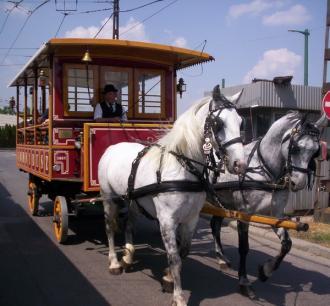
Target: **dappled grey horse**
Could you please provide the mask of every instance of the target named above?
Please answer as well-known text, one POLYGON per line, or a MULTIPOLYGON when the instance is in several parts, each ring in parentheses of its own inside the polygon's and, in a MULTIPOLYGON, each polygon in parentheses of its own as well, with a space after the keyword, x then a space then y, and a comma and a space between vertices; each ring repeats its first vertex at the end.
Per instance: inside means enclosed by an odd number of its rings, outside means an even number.
MULTIPOLYGON (((245 158, 247 165, 246 173, 242 176, 233 175, 229 173, 219 176, 217 193, 222 204, 227 208, 247 212, 245 213, 268 215, 280 218, 283 217, 284 211, 289 195, 289 190, 297 191, 306 187, 312 173, 312 165, 319 149, 320 128, 328 121, 324 115, 314 124, 307 121, 303 114, 296 112, 290 112, 275 122, 263 138, 244 146, 245 158), (287 182, 287 188, 283 188, 285 181, 287 182), (227 189, 222 188, 226 183, 227 189)), ((256 297, 246 274, 246 258, 249 250, 248 233, 249 225, 238 220, 239 252, 240 256, 239 269, 239 284, 241 293, 251 298, 256 297)), ((265 281, 270 277, 273 271, 277 269, 285 256, 290 251, 292 243, 287 230, 280 228, 272 228, 280 239, 282 245, 280 253, 274 258, 269 260, 259 267, 259 279, 265 281)), ((214 237, 217 256, 222 269, 231 264, 223 253, 220 236, 221 225, 223 218, 214 216, 211 220, 212 233, 214 237)))
POLYGON ((200 211, 206 198, 206 193, 203 185, 209 182, 203 178, 205 158, 203 149, 203 143, 207 145, 212 144, 216 151, 227 152, 228 170, 234 173, 242 173, 245 168, 244 161, 243 145, 240 139, 240 126, 242 120, 236 111, 234 104, 221 95, 218 85, 213 92, 213 98, 206 98, 194 105, 177 119, 172 129, 153 146, 148 148, 138 143, 120 143, 109 147, 100 159, 98 171, 101 193, 103 200, 105 215, 106 228, 109 244, 109 269, 111 274, 118 274, 122 272, 122 268, 131 265, 133 261, 134 249, 132 238, 132 230, 134 221, 130 212, 125 231, 125 251, 121 262, 118 261, 114 243, 114 235, 116 228, 116 221, 119 205, 115 199, 121 198, 127 207, 134 204, 150 216, 158 220, 162 237, 167 254, 169 267, 168 273, 163 277, 163 283, 172 283, 173 289, 173 304, 180 306, 186 304, 182 293, 180 272, 181 268, 181 259, 188 254, 200 211), (130 196, 135 191, 149 188, 150 192, 135 199, 130 196), (169 191, 155 192, 151 189, 159 189, 167 184, 171 187, 169 191))

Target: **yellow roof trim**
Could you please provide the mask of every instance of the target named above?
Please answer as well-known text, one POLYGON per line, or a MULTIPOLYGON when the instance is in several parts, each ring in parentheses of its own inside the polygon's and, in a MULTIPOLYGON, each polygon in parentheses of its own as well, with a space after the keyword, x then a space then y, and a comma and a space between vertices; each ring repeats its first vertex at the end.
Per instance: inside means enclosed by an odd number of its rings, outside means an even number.
POLYGON ((91 57, 107 57, 115 59, 134 61, 170 66, 177 70, 185 68, 208 61, 215 60, 212 56, 206 53, 198 51, 177 47, 152 43, 124 40, 102 39, 67 38, 53 38, 48 41, 31 59, 17 75, 9 86, 14 86, 22 82, 22 77, 31 74, 32 67, 38 66, 40 61, 45 61, 45 56, 51 53, 60 56, 66 56, 81 57, 86 49, 90 50, 91 57))

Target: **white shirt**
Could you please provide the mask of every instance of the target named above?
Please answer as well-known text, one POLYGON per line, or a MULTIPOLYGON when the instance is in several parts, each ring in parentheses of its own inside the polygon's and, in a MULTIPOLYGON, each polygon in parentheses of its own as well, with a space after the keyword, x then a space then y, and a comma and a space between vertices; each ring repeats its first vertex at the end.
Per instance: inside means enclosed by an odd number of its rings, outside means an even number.
MULTIPOLYGON (((98 103, 95 108, 94 111, 94 120, 99 118, 103 118, 103 114, 101 105, 98 103)), ((121 120, 126 121, 127 121, 127 107, 123 106, 122 107, 122 111, 121 120)), ((116 103, 111 104, 106 102, 104 103, 106 103, 108 107, 112 107, 113 111, 115 111, 116 107, 116 103)))

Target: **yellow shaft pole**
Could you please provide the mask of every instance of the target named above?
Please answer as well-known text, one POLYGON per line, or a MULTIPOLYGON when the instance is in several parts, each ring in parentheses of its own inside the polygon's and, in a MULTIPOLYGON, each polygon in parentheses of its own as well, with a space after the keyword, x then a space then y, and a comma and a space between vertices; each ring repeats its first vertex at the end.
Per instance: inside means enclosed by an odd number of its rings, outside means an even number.
POLYGON ((226 218, 234 219, 247 222, 252 222, 264 224, 273 226, 278 228, 282 227, 286 229, 293 229, 297 231, 307 231, 309 227, 307 223, 296 222, 288 220, 281 220, 277 218, 265 216, 255 215, 250 215, 246 213, 238 211, 224 209, 213 205, 207 202, 206 202, 203 207, 201 211, 203 213, 221 217, 226 218))

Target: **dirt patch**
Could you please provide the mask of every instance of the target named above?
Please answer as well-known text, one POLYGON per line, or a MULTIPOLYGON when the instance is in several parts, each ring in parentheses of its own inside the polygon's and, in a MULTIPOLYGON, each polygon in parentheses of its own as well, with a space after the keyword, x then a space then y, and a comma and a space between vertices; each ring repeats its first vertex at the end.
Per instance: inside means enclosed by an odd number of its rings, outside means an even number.
POLYGON ((322 245, 322 246, 329 247, 330 249, 330 224, 321 223, 313 222, 308 222, 309 224, 309 230, 306 232, 297 232, 293 230, 290 230, 290 236, 305 240, 322 245))

